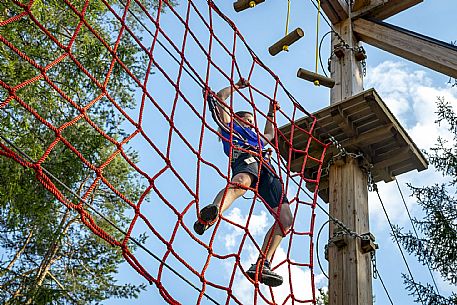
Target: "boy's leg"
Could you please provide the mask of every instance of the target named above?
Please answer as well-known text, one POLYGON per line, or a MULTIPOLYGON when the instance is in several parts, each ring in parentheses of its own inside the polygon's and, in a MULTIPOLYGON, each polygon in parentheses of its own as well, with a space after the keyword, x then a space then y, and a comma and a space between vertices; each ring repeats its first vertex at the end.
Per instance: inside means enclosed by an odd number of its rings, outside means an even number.
MULTIPOLYGON (((259 194, 271 208, 271 214, 275 216, 275 222, 266 234, 262 245, 261 252, 265 258, 265 264, 259 268, 259 279, 263 283, 270 286, 277 286, 282 284, 283 280, 281 276, 271 271, 269 264, 273 255, 283 238, 288 232, 292 225, 293 217, 289 207, 289 203, 284 193, 279 177, 268 169, 263 169, 259 183, 259 194)), ((260 257, 257 263, 251 266, 247 273, 251 278, 255 278, 256 271, 258 263, 263 261, 260 257)))
MULTIPOLYGON (((285 203, 280 206, 281 210, 279 217, 279 223, 277 220, 267 233, 264 239, 261 251, 265 256, 265 261, 259 257, 257 263, 252 265, 247 272, 247 275, 254 280, 257 273, 258 275, 258 280, 265 285, 275 287, 280 285, 284 282, 282 276, 272 271, 270 267, 270 263, 272 256, 283 238, 287 233, 290 228, 292 221, 292 217, 288 203, 285 203), (280 222, 283 229, 281 229, 280 222)), ((278 207, 275 212, 280 208, 278 207)))
POLYGON ((200 218, 206 223, 203 223, 198 220, 194 223, 194 230, 197 234, 202 235, 212 224, 207 224, 215 221, 219 214, 219 209, 221 214, 230 207, 233 202, 238 198, 245 194, 249 186, 251 186, 254 176, 248 173, 238 173, 232 178, 231 183, 227 189, 222 189, 216 196, 213 203, 203 208, 200 213, 200 218))
POLYGON ((252 174, 246 173, 238 173, 232 178, 231 183, 228 188, 224 199, 225 188, 220 191, 215 198, 212 204, 218 206, 222 213, 229 208, 234 201, 238 198, 242 196, 246 193, 248 187, 250 187, 254 178, 252 174))
POLYGON ((259 194, 271 208, 271 213, 275 218, 275 222, 266 235, 262 247, 262 252, 268 261, 270 261, 273 254, 279 245, 284 236, 286 236, 288 231, 292 225, 293 217, 289 207, 289 203, 285 195, 281 181, 277 174, 264 166, 261 173, 259 184, 259 194))
POLYGON ((262 253, 264 253, 267 260, 270 261, 274 253, 282 240, 287 234, 292 224, 293 217, 288 203, 285 203, 280 206, 274 209, 272 214, 275 215, 280 207, 281 211, 279 217, 279 224, 277 220, 266 234, 262 247, 262 253))

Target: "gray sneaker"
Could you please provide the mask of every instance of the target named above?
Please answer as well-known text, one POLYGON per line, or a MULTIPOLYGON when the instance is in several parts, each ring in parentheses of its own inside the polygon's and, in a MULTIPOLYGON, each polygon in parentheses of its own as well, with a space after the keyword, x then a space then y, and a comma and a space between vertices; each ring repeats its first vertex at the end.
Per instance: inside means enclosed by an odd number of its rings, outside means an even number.
MULTIPOLYGON (((271 270, 269 262, 266 259, 263 266, 263 268, 259 269, 259 277, 258 275, 259 282, 264 284, 268 286, 275 287, 280 286, 283 282, 283 278, 279 275, 271 270)), ((252 264, 248 271, 246 272, 249 277, 254 281, 255 281, 257 262, 256 264, 252 264)))

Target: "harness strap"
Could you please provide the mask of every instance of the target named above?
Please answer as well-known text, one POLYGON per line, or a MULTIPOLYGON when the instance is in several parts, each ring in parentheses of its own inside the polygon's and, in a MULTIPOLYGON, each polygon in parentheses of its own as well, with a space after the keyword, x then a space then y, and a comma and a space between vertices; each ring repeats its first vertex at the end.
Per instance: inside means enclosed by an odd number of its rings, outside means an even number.
MULTIPOLYGON (((245 153, 249 154, 255 158, 258 162, 260 162, 259 158, 255 151, 248 149, 250 148, 245 149, 241 149, 243 148, 238 146, 233 146, 232 151, 232 164, 241 154, 245 153)), ((265 161, 269 162, 271 157, 272 152, 271 148, 266 149, 262 150, 262 156, 264 160, 265 163, 265 161)))

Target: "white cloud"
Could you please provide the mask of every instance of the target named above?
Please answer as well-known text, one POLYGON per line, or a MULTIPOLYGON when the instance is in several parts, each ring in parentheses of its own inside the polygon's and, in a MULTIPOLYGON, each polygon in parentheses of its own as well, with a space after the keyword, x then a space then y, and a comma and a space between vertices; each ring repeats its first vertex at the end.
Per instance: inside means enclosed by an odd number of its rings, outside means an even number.
MULTIPOLYGON (((289 268, 287 262, 274 271, 283 276, 284 282, 281 286, 273 288, 274 301, 278 304, 282 304, 288 297, 288 301, 284 304, 292 304, 291 295, 300 300, 309 300, 312 298, 311 275, 311 271, 307 268, 290 265, 290 273, 292 280, 290 284, 289 279, 289 268)), ((256 296, 258 305, 268 304, 262 299, 261 295, 266 298, 269 302, 272 302, 272 295, 268 287, 264 285, 260 285, 260 294, 256 294, 254 287, 250 281, 242 274, 240 270, 237 270, 233 286, 233 294, 242 304, 251 304, 256 296)), ((271 224, 268 220, 266 212, 260 210, 260 214, 252 214, 249 229, 252 235, 258 237, 258 242, 262 240, 264 236, 271 224)), ((246 243, 241 254, 240 262, 244 269, 246 270, 257 260, 259 253, 256 247, 250 243, 246 243)), ((239 228, 229 225, 229 233, 224 236, 226 249, 229 250, 237 246, 238 239, 243 235, 244 231, 239 228)), ((240 208, 234 208, 226 215, 229 220, 244 226, 247 218, 241 214, 240 208)), ((272 265, 274 265, 285 260, 287 255, 282 243, 277 249, 275 255, 272 265)), ((224 264, 226 269, 230 273, 234 266, 228 262, 224 264)), ((320 281, 323 279, 318 276, 315 281, 320 281)))
MULTIPOLYGON (((280 286, 273 289, 277 304, 282 304, 287 297, 291 297, 292 291, 294 297, 299 300, 308 300, 312 299, 312 286, 311 273, 309 269, 300 267, 294 265, 290 265, 290 269, 291 283, 289 280, 289 267, 287 263, 282 265, 275 271, 283 276, 285 282, 280 286)), ((283 247, 278 247, 278 248, 275 254, 275 261, 273 261, 273 266, 275 262, 279 262, 286 260, 286 253, 283 247)), ((289 299, 286 304, 292 304, 292 299, 289 299)))
MULTIPOLYGON (((250 233, 253 237, 261 235, 264 235, 270 225, 265 211, 261 211, 260 214, 252 214, 249 223, 248 229, 250 233)), ((230 233, 224 235, 225 247, 229 250, 233 249, 239 242, 240 237, 246 232, 239 227, 226 223, 226 226, 229 226, 230 233)), ((235 208, 230 209, 230 211, 226 216, 227 219, 244 227, 246 226, 247 220, 248 215, 243 215, 239 208, 235 207, 235 208)))
MULTIPOLYGON (((287 297, 286 305, 292 304, 292 294, 295 299, 302 300, 309 300, 312 298, 311 273, 309 269, 296 266, 290 264, 290 273, 292 281, 289 281, 289 271, 287 263, 282 265, 274 271, 283 276, 284 280, 283 285, 272 288, 273 294, 270 293, 269 287, 260 284, 260 292, 255 296, 256 292, 252 283, 238 270, 235 276, 234 284, 232 288, 234 296, 243 304, 252 304, 256 296, 258 305, 263 305, 267 304, 262 297, 266 298, 269 302, 273 302, 272 294, 276 304, 283 304, 287 297)), ((257 249, 249 245, 245 248, 248 252, 245 258, 241 260, 241 264, 245 269, 249 268, 252 263, 256 261, 258 254, 257 249)), ((276 251, 275 258, 271 265, 275 266, 275 262, 285 261, 286 255, 284 248, 280 246, 276 251)), ((226 270, 231 271, 233 267, 227 263, 226 270)), ((323 280, 321 276, 316 276, 316 282, 323 280)))
MULTIPOLYGON (((368 69, 370 73, 366 79, 366 87, 374 87, 419 148, 427 150, 435 144, 438 136, 451 140, 452 134, 447 130, 446 125, 439 126, 435 122, 437 118, 436 113, 436 103, 438 97, 444 97, 446 101, 457 107, 457 88, 452 88, 448 86, 434 87, 431 78, 422 70, 411 71, 405 63, 386 61, 375 67, 368 69)), ((378 187, 383 200, 392 222, 402 224, 408 220, 396 183, 392 182, 387 184, 379 183, 378 187)), ((428 170, 418 173, 414 171, 399 177, 402 189, 408 208, 415 210, 416 201, 409 196, 410 192, 404 185, 407 181, 417 186, 428 185, 445 181, 441 174, 437 172, 432 168, 428 170)), ((371 193, 369 198, 371 215, 374 219, 379 229, 388 225, 376 194, 371 193)))

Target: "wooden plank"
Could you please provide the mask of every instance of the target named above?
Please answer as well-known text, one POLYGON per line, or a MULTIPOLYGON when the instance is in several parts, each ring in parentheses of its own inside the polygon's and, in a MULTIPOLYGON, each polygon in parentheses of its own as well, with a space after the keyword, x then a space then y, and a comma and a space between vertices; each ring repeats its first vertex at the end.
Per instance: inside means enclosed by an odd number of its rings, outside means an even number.
POLYGON ((411 151, 411 157, 414 156, 414 159, 417 160, 417 170, 420 171, 426 169, 428 166, 428 162, 422 154, 416 145, 397 120, 381 99, 377 93, 373 89, 373 95, 377 102, 379 106, 383 111, 388 118, 388 120, 394 124, 396 129, 398 133, 398 137, 394 138, 397 142, 401 139, 406 142, 409 147, 411 151))
POLYGON ((343 131, 347 137, 353 137, 356 133, 353 126, 352 122, 348 119, 348 117, 343 114, 343 112, 340 107, 336 107, 335 109, 331 111, 331 113, 333 120, 343 131))
POLYGON ((363 133, 375 128, 376 128, 383 123, 376 119, 376 118, 373 114, 373 116, 365 118, 357 122, 357 126, 356 129, 358 133, 363 133))
POLYGON ((371 145, 378 142, 381 138, 391 137, 395 131, 392 124, 386 124, 388 125, 383 125, 375 128, 364 133, 359 134, 357 137, 349 138, 348 140, 341 143, 343 147, 359 146, 366 146, 371 145))
POLYGON ((333 24, 335 24, 347 19, 349 17, 348 13, 349 9, 347 2, 344 0, 322 0, 321 3, 321 7, 329 19, 333 24))
POLYGON ((451 77, 457 78, 457 47, 444 42, 397 27, 388 24, 383 22, 363 19, 358 19, 353 21, 353 29, 359 39, 369 44, 414 62, 451 77))
POLYGON ((387 18, 397 14, 418 4, 424 1, 422 0, 363 0, 359 0, 354 3, 353 10, 351 17, 356 18, 363 16, 383 20, 387 18))
POLYGON ((400 163, 406 160, 409 160, 410 156, 410 151, 408 147, 400 147, 399 149, 393 150, 384 156, 376 157, 372 158, 375 165, 376 169, 382 169, 392 165, 396 163, 400 163))

